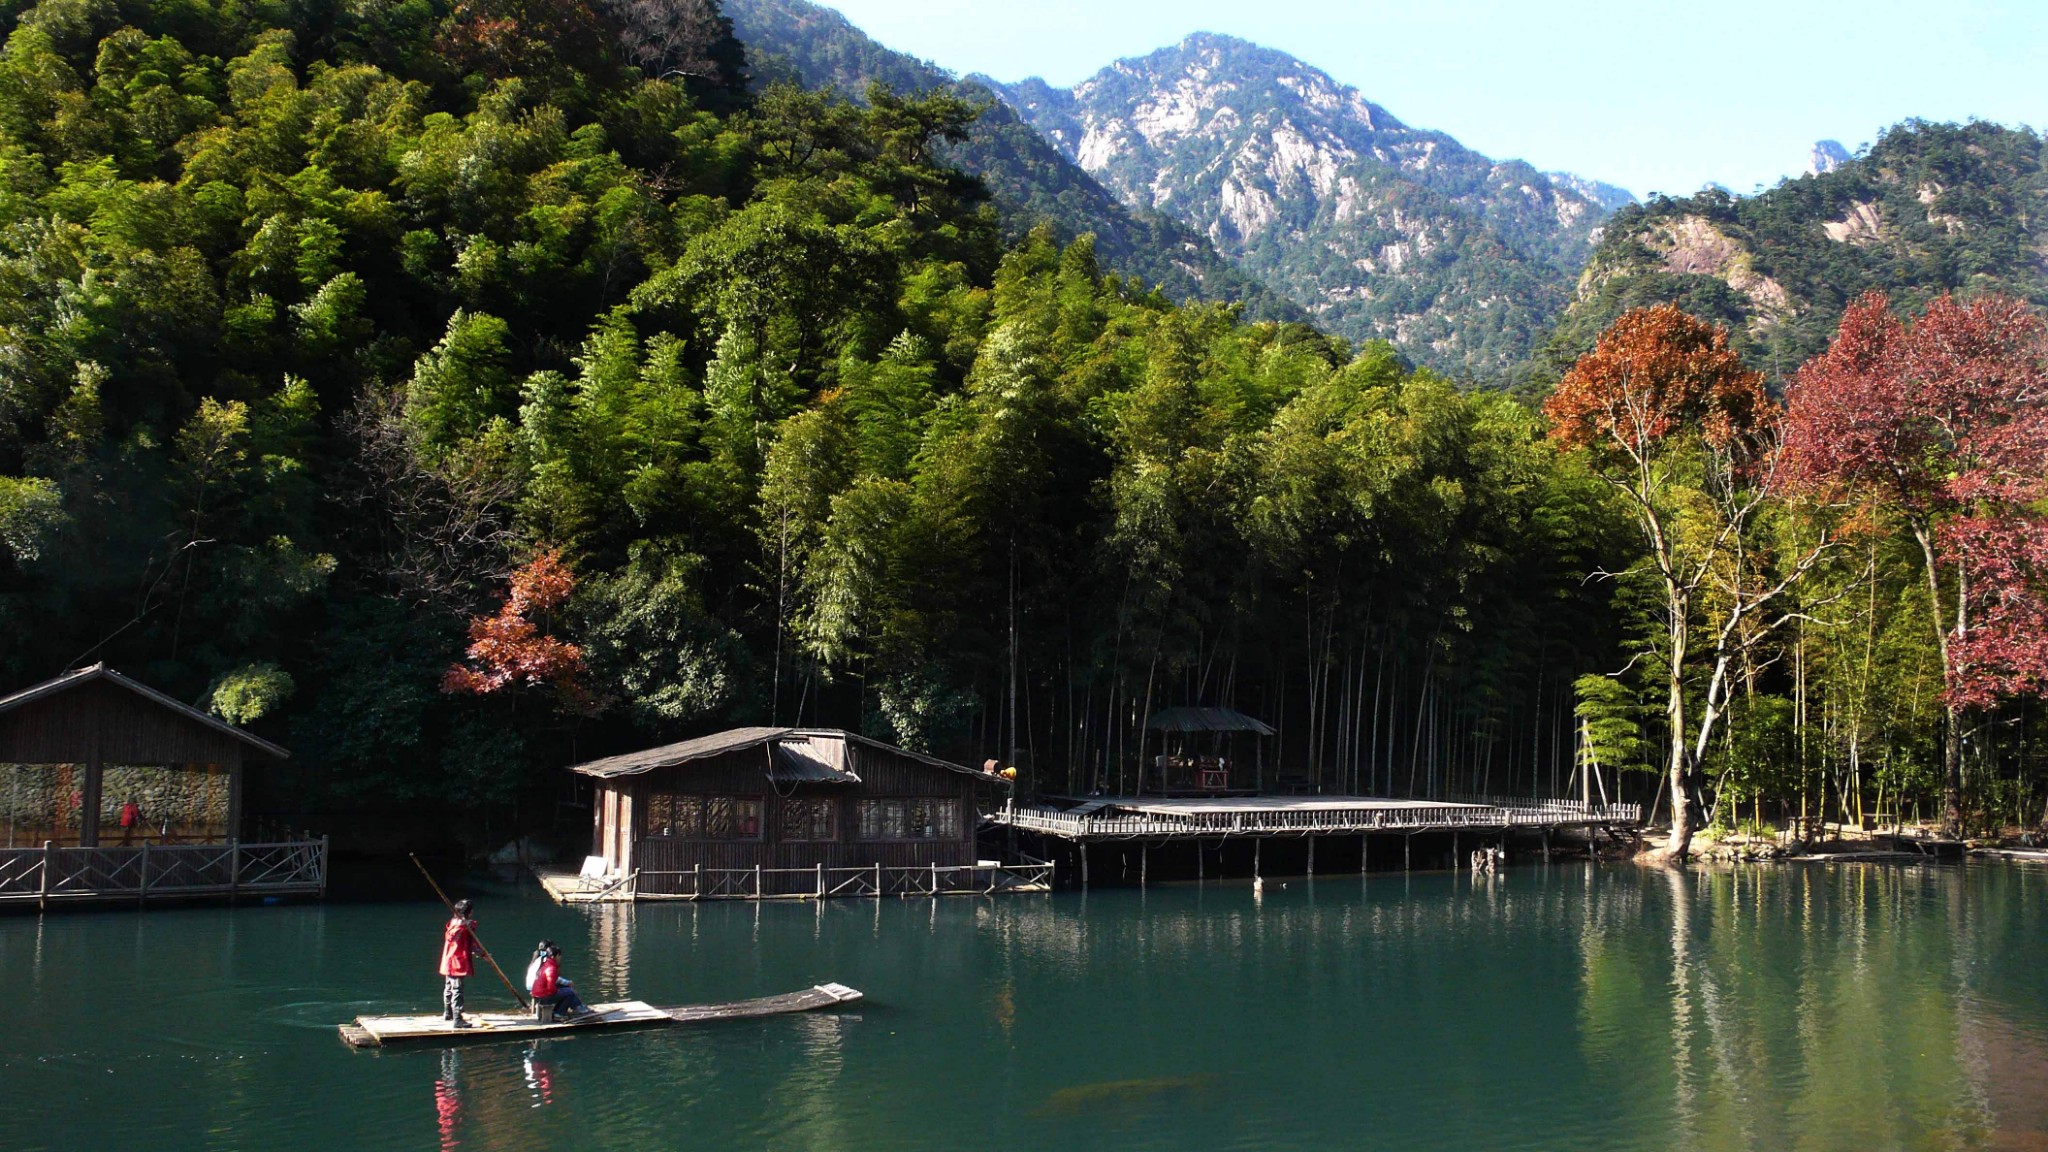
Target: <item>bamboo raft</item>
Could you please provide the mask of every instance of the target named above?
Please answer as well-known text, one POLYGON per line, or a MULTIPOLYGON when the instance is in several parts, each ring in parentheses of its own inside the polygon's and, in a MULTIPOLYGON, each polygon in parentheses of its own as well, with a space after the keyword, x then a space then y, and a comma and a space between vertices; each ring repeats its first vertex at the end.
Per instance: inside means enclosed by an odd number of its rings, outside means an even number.
POLYGON ((637 1029, 691 1023, 772 1016, 830 1008, 860 1000, 861 992, 833 982, 797 992, 742 1001, 660 1008, 637 1000, 590 1005, 593 1014, 570 1021, 541 1022, 526 1012, 464 1013, 472 1026, 458 1030, 439 1015, 363 1016, 338 1028, 343 1042, 358 1049, 409 1043, 467 1043, 476 1041, 538 1038, 572 1032, 637 1029))

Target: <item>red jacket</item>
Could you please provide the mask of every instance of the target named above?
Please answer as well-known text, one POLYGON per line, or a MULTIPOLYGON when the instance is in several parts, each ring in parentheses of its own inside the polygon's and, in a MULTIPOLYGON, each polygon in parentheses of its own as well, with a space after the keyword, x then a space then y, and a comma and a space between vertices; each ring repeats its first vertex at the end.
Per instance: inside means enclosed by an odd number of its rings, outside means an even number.
POLYGON ((559 973, 559 966, 557 961, 552 955, 542 961, 537 970, 530 992, 535 997, 545 997, 554 995, 558 991, 559 973))
POLYGON ((444 931, 444 944, 440 965, 440 973, 445 977, 466 977, 473 974, 472 953, 478 949, 471 921, 460 917, 453 917, 448 923, 444 931))

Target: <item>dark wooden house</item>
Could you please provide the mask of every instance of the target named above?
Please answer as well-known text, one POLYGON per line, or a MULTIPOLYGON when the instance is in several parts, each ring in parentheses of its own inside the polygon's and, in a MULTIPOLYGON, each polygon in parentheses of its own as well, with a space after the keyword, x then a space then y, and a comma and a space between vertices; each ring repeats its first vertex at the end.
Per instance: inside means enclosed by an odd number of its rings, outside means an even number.
POLYGON ((313 893, 324 890, 326 846, 320 839, 249 845, 242 840, 242 797, 245 766, 286 760, 286 750, 96 663, 0 698, 0 903, 18 900, 48 905, 52 900, 264 892, 313 893))
POLYGON ((753 726, 573 766, 596 783, 593 855, 602 858, 609 875, 633 876, 640 896, 757 896, 887 892, 917 889, 949 889, 942 877, 976 865, 975 833, 983 812, 1009 795, 1010 783, 1001 777, 840 731, 753 726))

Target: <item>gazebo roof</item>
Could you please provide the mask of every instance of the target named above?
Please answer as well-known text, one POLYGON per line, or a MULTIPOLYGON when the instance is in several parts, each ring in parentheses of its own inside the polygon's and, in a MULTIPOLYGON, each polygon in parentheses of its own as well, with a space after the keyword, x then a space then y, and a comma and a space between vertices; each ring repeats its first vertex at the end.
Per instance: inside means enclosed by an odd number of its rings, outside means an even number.
POLYGON ((1146 726, 1155 731, 1180 732, 1251 732, 1266 736, 1275 735, 1275 729, 1255 718, 1228 708, 1180 706, 1162 709, 1152 714, 1146 726))
POLYGON ((126 691, 171 714, 175 721, 199 726, 215 734, 230 737, 263 755, 280 760, 290 758, 287 750, 127 677, 100 662, 85 668, 74 670, 0 698, 0 726, 7 725, 8 715, 35 703, 49 700, 95 684, 103 683, 126 691))

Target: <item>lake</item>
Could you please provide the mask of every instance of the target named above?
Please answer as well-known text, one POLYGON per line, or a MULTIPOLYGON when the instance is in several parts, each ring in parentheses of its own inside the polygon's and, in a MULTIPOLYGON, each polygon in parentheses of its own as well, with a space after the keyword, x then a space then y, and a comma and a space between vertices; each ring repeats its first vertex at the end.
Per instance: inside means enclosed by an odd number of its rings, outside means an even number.
MULTIPOLYGON (((585 997, 679 1003, 768 995, 835 979, 869 996, 850 1012, 450 1050, 351 1052, 334 1027, 360 1013, 437 1010, 440 906, 422 901, 0 916, 0 966, 13 990, 0 1058, 4 1149, 1059 1149, 2048 1149, 2048 868, 2005 864, 1917 867, 1802 864, 1669 873, 1623 865, 1521 865, 1490 879, 1438 873, 1241 884, 1179 885, 1005 898, 557 908, 526 886, 472 882, 483 938, 512 970, 541 936, 556 938, 585 997)), ((505 1003, 489 974, 470 982, 471 1007, 505 1003)))

